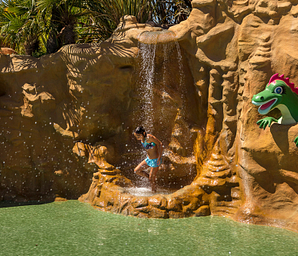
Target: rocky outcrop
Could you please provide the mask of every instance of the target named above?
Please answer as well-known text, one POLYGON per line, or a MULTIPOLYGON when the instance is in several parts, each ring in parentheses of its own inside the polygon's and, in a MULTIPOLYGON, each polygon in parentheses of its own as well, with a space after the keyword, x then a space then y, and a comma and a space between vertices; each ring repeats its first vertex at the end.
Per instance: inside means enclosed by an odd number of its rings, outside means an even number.
POLYGON ((7 55, 16 54, 18 53, 14 50, 10 48, 6 47, 1 47, 0 50, 0 54, 3 55, 7 55))
MULTIPOLYGON (((134 16, 125 16, 110 39, 97 45, 67 45, 57 53, 36 59, 26 56, 0 55, 0 141, 2 148, 0 156, 0 200, 53 200, 57 197, 74 198, 89 202, 99 209, 141 217, 169 218, 208 215, 227 216, 239 221, 276 226, 298 231, 296 210, 298 178, 295 163, 298 151, 293 141, 298 133, 297 125, 274 125, 262 131, 255 122, 261 118, 251 100, 253 95, 263 90, 273 73, 285 74, 294 84, 298 83, 296 71, 298 57, 296 49, 298 2, 260 0, 250 1, 192 0, 193 9, 188 19, 166 30, 146 24, 138 24, 134 16), (138 143, 131 134, 134 128, 141 124, 162 141, 165 147, 163 165, 158 173, 158 186, 174 193, 138 197, 128 192, 130 187, 139 185, 140 181, 133 172, 134 166, 145 157, 138 143)), ((280 116, 277 110, 273 115, 280 116)))

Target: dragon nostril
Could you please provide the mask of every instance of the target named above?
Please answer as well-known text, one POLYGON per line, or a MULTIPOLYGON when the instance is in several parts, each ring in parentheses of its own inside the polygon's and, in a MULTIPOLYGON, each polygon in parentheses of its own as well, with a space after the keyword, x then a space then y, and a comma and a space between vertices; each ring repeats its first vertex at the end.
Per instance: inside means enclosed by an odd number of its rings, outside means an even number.
POLYGON ((261 95, 260 100, 262 100, 263 102, 264 98, 263 95, 262 97, 261 95))

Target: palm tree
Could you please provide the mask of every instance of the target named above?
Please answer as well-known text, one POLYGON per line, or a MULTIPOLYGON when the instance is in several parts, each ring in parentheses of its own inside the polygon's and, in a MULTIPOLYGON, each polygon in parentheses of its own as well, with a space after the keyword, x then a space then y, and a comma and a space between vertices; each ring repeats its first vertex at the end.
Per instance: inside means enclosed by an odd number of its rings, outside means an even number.
POLYGON ((75 27, 80 17, 87 15, 87 11, 84 7, 84 2, 79 0, 37 0, 37 9, 39 12, 39 14, 43 19, 46 25, 48 35, 48 39, 46 45, 47 53, 51 53, 55 52, 64 45, 68 44, 72 44, 76 43, 76 36, 75 27))
POLYGON ((151 16, 154 5, 154 0, 91 0, 86 0, 86 8, 90 13, 87 19, 82 20, 78 25, 81 26, 77 28, 84 34, 84 40, 81 35, 81 41, 87 42, 94 41, 100 41, 109 38, 119 23, 121 19, 124 15, 133 15, 137 17, 138 22, 145 22, 151 20, 151 16))
POLYGON ((0 3, 0 23, 1 27, 0 42, 4 43, 8 46, 14 48, 19 52, 31 55, 42 47, 41 53, 54 53, 64 45, 80 42, 97 42, 109 38, 117 26, 124 15, 134 15, 141 24, 151 20, 160 25, 164 24, 169 25, 177 23, 187 18, 191 8, 190 0, 82 0, 2 0, 0 3))
POLYGON ((90 12, 90 14, 78 23, 78 30, 81 37, 78 38, 79 42, 91 42, 104 40, 110 37, 124 15, 132 15, 136 16, 138 22, 143 23, 149 21, 154 21, 158 25, 171 25, 176 24, 184 20, 189 16, 191 9, 191 0, 117 0, 86 0, 86 7, 90 12))
POLYGON ((156 0, 154 9, 152 10, 154 11, 153 15, 153 19, 157 24, 166 25, 171 25, 180 23, 182 21, 187 19, 190 13, 191 9, 191 0, 156 0))
POLYGON ((19 52, 24 52, 25 54, 32 55, 32 53, 38 49, 39 45, 39 37, 40 33, 39 29, 40 25, 37 16, 36 7, 35 9, 34 1, 27 0, 23 1, 19 0, 15 1, 11 1, 2 1, 1 6, 0 17, 1 33, 0 37, 2 42, 8 46, 12 46, 14 48, 19 52))

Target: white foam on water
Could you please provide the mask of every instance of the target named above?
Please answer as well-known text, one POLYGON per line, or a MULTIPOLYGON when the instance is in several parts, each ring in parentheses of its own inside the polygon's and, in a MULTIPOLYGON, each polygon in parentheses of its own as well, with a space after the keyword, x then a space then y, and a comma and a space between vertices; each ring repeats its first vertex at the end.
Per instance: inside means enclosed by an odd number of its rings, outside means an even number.
POLYGON ((157 191, 156 192, 152 192, 152 189, 148 187, 131 187, 133 188, 128 188, 127 187, 126 192, 135 196, 144 196, 149 197, 158 194, 162 194, 166 195, 171 193, 173 193, 164 189, 157 189, 157 191))

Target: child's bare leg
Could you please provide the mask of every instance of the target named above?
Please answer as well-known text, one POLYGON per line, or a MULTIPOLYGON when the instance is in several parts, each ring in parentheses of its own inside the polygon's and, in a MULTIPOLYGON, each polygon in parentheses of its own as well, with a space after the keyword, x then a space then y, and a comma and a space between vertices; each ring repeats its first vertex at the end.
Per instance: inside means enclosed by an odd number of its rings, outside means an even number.
POLYGON ((142 169, 147 166, 147 164, 145 160, 143 160, 134 170, 135 173, 140 176, 147 178, 149 178, 149 174, 142 169))
POLYGON ((156 176, 157 172, 159 169, 159 167, 152 167, 150 172, 149 179, 151 183, 152 191, 155 192, 156 192, 156 176))

